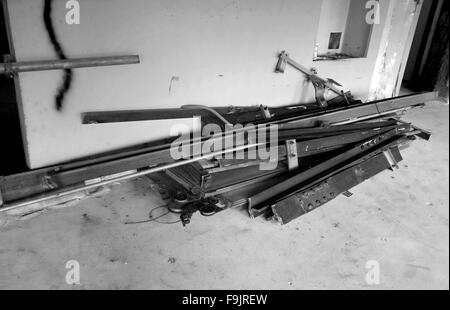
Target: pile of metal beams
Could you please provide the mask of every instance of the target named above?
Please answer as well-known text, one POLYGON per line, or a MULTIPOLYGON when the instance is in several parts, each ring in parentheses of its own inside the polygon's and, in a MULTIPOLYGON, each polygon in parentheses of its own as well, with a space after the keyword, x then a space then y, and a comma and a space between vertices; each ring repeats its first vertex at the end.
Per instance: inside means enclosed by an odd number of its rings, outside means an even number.
POLYGON ((260 169, 264 159, 254 160, 218 159, 200 160, 186 165, 168 169, 150 176, 156 183, 160 184, 171 211, 180 213, 183 224, 188 224, 193 214, 198 211, 204 215, 211 215, 229 208, 244 207, 248 210, 250 216, 255 217, 263 215, 285 224, 317 208, 343 194, 348 195, 351 188, 387 169, 395 169, 402 158, 399 150, 418 137, 428 140, 430 133, 403 122, 395 115, 391 114, 417 105, 419 101, 432 99, 433 94, 410 96, 365 104, 358 104, 333 111, 305 116, 286 122, 280 121, 277 144, 277 166, 268 170, 260 169))
MULTIPOLYGON (((0 178, 0 211, 6 211, 62 197, 114 183, 148 175, 159 184, 163 195, 168 201, 169 209, 179 213, 183 224, 189 223, 192 215, 198 211, 204 215, 211 215, 229 208, 246 207, 252 217, 263 215, 272 217, 284 224, 324 204, 342 194, 347 194, 351 188, 384 170, 394 168, 402 158, 399 150, 417 137, 429 139, 429 133, 401 120, 399 116, 405 111, 436 99, 436 93, 425 93, 366 103, 354 100, 348 104, 344 101, 332 103, 325 109, 314 106, 298 109, 291 107, 270 109, 271 118, 263 119, 264 109, 259 109, 260 113, 250 112, 250 108, 234 111, 232 116, 249 119, 254 116, 252 121, 260 127, 276 125, 278 130, 276 145, 276 164, 272 170, 261 169, 261 164, 267 163, 267 158, 262 158, 246 159, 226 158, 226 154, 248 153, 260 147, 267 147, 268 141, 251 141, 251 129, 233 129, 233 134, 243 133, 246 143, 242 145, 233 144, 229 147, 218 150, 212 148, 199 154, 192 153, 188 158, 175 159, 171 156, 175 138, 92 157, 78 161, 0 178)), ((188 148, 205 150, 205 145, 218 141, 222 143, 226 138, 226 133, 187 140, 188 148)), ((225 109, 217 108, 218 113, 225 109)))
POLYGON ((186 106, 179 109, 91 112, 82 114, 82 123, 88 126, 100 126, 105 123, 201 117, 203 134, 198 136, 193 133, 187 137, 171 137, 164 140, 97 155, 77 161, 0 178, 0 212, 5 212, 38 204, 58 201, 73 194, 99 188, 103 186, 148 175, 157 184, 170 212, 178 213, 183 224, 188 224, 195 213, 210 216, 230 208, 246 208, 251 217, 264 216, 285 224, 319 207, 342 194, 350 196, 350 189, 385 170, 395 168, 402 159, 400 150, 418 137, 427 141, 431 134, 399 119, 405 111, 422 106, 427 102, 437 100, 437 93, 417 94, 364 103, 355 99, 334 80, 321 78, 292 60, 287 53, 282 52, 275 71, 283 73, 287 64, 303 72, 313 84, 316 92, 316 103, 272 108, 263 106, 251 107, 222 107, 186 106), (174 156, 181 146, 187 150, 183 156, 174 156), (324 99, 327 91, 337 95, 331 99, 324 99), (221 132, 204 130, 212 124, 221 132), (266 157, 268 150, 273 156, 266 157))

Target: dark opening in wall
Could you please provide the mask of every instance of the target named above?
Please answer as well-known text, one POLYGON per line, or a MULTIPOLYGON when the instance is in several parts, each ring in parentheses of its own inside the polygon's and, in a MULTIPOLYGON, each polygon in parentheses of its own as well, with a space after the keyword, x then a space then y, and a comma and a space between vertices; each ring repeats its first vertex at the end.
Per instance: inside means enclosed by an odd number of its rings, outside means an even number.
POLYGON ((328 48, 330 50, 335 50, 340 48, 340 44, 342 35, 342 32, 333 32, 330 34, 330 38, 328 48))
POLYGON ((366 8, 367 0, 323 0, 322 5, 318 33, 317 33, 315 50, 314 55, 314 60, 330 60, 350 58, 359 58, 366 57, 373 28, 373 24, 367 21, 368 8, 366 8))
MULTIPOLYGON (((15 94, 14 80, 0 75, 0 149, 1 153, 0 160, 0 175, 7 175, 22 172, 27 170, 23 146, 19 116, 18 107, 15 94)), ((10 50, 8 40, 4 10, 1 0, 0 2, 0 55, 2 63, 3 61, 3 55, 10 54, 10 50)))

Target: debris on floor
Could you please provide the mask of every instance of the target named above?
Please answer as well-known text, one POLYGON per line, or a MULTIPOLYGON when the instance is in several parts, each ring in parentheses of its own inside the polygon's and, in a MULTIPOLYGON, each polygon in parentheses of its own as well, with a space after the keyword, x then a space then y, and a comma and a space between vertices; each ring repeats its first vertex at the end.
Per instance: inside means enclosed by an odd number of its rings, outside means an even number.
MULTIPOLYGON (((275 72, 284 73, 288 66, 301 71, 311 81, 316 93, 316 103, 279 107, 225 107, 187 106, 177 109, 94 112, 83 113, 82 122, 88 126, 100 126, 104 123, 109 123, 202 116, 202 135, 193 133, 146 144, 84 159, 79 161, 5 177, 0 180, 0 211, 27 215, 44 210, 51 206, 82 199, 86 192, 126 180, 147 176, 155 182, 162 197, 166 200, 165 211, 179 215, 179 222, 187 226, 196 212, 206 217, 231 208, 245 208, 252 218, 262 216, 282 224, 286 224, 342 195, 351 196, 350 190, 359 184, 387 169, 399 169, 398 163, 403 159, 400 152, 417 138, 428 140, 432 134, 400 119, 401 115, 408 110, 424 106, 425 102, 437 100, 437 93, 416 94, 365 103, 356 99, 337 82, 332 79, 325 79, 294 61, 287 52, 281 52, 275 72), (334 98, 329 99, 328 93, 335 94, 334 98)), ((149 218, 141 222, 157 221, 163 216, 150 213, 149 218)))

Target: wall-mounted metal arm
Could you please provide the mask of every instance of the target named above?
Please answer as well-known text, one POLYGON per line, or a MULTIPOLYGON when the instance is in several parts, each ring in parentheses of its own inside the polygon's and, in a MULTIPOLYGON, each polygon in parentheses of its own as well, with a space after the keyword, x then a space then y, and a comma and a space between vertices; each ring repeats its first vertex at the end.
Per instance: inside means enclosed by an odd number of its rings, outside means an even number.
POLYGON ((316 102, 323 108, 327 108, 328 104, 324 97, 325 91, 327 88, 339 96, 343 96, 348 104, 348 99, 344 91, 338 89, 333 85, 342 86, 332 79, 323 79, 313 72, 290 58, 288 52, 282 51, 279 56, 279 58, 276 69, 276 72, 280 73, 284 73, 285 69, 288 64, 305 74, 309 78, 313 84, 315 88, 316 94, 316 102))
POLYGON ((106 66, 137 64, 141 63, 138 55, 126 55, 124 56, 96 57, 86 58, 81 58, 62 60, 33 61, 21 62, 10 62, 9 57, 5 57, 4 63, 0 63, 0 74, 9 75, 21 72, 47 71, 50 70, 61 70, 77 68, 97 67, 106 66))

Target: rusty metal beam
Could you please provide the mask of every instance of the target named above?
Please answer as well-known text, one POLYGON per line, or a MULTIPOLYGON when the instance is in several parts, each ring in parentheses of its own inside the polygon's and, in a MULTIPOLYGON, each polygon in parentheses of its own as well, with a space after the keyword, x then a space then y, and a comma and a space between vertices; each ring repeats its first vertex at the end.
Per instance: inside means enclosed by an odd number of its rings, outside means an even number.
POLYGON ((0 74, 9 75, 22 72, 48 71, 51 70, 61 70, 79 68, 99 67, 108 66, 138 64, 140 63, 140 59, 138 55, 127 55, 123 56, 96 57, 86 58, 78 58, 63 60, 28 61, 20 62, 10 62, 6 57, 4 63, 0 63, 0 74))

